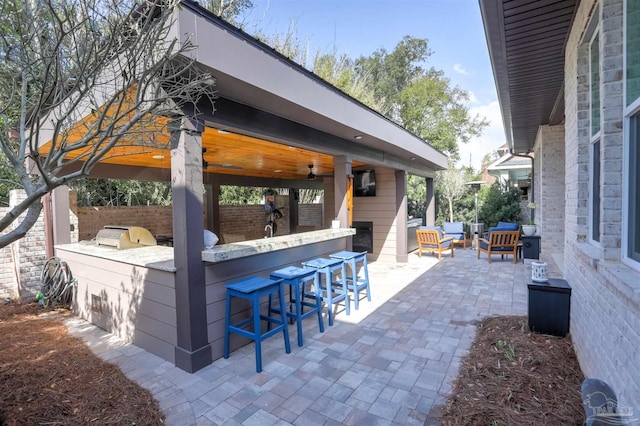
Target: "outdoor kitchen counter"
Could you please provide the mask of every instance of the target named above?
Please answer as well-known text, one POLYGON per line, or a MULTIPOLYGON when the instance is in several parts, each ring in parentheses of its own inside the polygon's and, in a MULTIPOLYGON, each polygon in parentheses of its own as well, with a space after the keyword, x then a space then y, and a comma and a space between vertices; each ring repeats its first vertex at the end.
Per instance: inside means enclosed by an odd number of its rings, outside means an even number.
POLYGON ((327 229, 288 235, 252 240, 220 245, 208 250, 202 251, 202 260, 211 263, 220 262, 249 256, 264 253, 316 243, 329 240, 348 237, 355 234, 355 229, 349 228, 342 228, 338 229, 327 229))
MULTIPOLYGON (((355 234, 355 229, 347 228, 328 229, 240 242, 215 246, 211 249, 202 251, 202 261, 213 263, 264 253, 316 243, 329 240, 347 237, 355 234)), ((173 247, 157 246, 148 246, 125 249, 120 250, 109 246, 96 245, 94 241, 80 241, 82 242, 56 245, 55 249, 119 262, 127 264, 170 272, 176 272, 173 247)))
POLYGON ((60 250, 70 252, 96 257, 142 267, 170 272, 175 272, 176 270, 174 263, 174 252, 172 247, 158 246, 148 246, 125 249, 118 249, 114 247, 97 245, 92 241, 80 241, 82 242, 57 245, 55 247, 56 251, 60 250))

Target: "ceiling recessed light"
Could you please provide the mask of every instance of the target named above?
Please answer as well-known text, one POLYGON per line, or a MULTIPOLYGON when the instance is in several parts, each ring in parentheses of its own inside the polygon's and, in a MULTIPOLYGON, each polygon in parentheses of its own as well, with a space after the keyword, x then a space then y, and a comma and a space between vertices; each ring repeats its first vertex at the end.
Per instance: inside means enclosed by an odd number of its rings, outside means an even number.
POLYGON ((362 139, 362 135, 357 135, 355 136, 354 137, 355 140, 360 140, 362 139))
POLYGON ((160 160, 165 158, 165 156, 163 155, 153 155, 152 158, 155 159, 160 160))
POLYGON ((416 160, 416 157, 412 157, 409 159, 413 160, 416 160))
POLYGON ((279 169, 277 169, 273 171, 275 172, 273 173, 280 173, 283 171, 279 169))
POLYGON ((225 130, 217 129, 219 130, 217 130, 219 134, 228 134, 231 133, 225 130))

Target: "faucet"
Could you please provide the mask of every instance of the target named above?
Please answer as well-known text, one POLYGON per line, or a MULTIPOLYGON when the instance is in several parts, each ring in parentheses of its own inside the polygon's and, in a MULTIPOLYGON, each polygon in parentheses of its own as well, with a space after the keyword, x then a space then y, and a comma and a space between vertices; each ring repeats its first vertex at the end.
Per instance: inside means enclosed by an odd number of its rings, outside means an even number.
POLYGON ((273 226, 271 224, 267 224, 264 229, 264 230, 268 232, 269 234, 268 236, 264 236, 266 237, 264 238, 273 237, 273 226))

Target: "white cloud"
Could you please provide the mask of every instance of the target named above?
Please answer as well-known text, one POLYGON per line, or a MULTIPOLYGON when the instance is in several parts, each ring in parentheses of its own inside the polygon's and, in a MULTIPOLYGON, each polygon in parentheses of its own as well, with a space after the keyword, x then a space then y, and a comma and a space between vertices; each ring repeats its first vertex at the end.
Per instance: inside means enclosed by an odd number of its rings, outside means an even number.
POLYGON ((476 96, 474 92, 470 91, 467 92, 469 99, 469 103, 472 104, 479 104, 480 102, 478 98, 476 96))
POLYGON ((469 73, 462 65, 462 64, 457 63, 459 64, 454 64, 453 69, 456 73, 464 75, 469 75, 469 73))
POLYGON ((485 118, 490 124, 484 128, 483 134, 479 137, 473 138, 466 144, 459 144, 459 151, 461 160, 458 165, 471 166, 478 172, 480 169, 482 160, 485 155, 495 150, 506 142, 500 107, 498 101, 494 101, 489 103, 470 108, 470 114, 473 118, 477 115, 485 118))

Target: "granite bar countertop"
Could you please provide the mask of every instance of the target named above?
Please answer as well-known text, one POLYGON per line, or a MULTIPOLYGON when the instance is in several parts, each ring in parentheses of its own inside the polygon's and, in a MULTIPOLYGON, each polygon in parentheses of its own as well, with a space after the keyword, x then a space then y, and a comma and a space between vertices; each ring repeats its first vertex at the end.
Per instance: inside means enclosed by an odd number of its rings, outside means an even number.
POLYGON ((355 229, 349 228, 341 228, 339 229, 328 229, 274 237, 220 245, 208 250, 202 251, 202 260, 208 262, 214 263, 279 250, 340 238, 351 236, 355 234, 355 229))
POLYGON ((80 241, 82 242, 58 245, 54 246, 56 250, 66 251, 124 263, 147 268, 161 270, 169 272, 175 272, 176 270, 174 263, 174 252, 172 247, 158 246, 148 246, 123 249, 118 249, 114 247, 98 245, 93 241, 80 241))
MULTIPOLYGON (((355 235, 355 229, 349 228, 328 229, 247 241, 215 246, 211 249, 202 251, 202 261, 213 263, 233 259, 325 241, 355 235)), ((118 249, 108 246, 96 245, 94 241, 80 241, 82 242, 56 245, 54 249, 110 260, 142 267, 170 272, 176 272, 174 261, 174 251, 173 247, 157 246, 150 246, 125 249, 118 249)))

